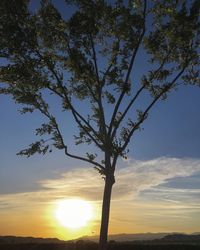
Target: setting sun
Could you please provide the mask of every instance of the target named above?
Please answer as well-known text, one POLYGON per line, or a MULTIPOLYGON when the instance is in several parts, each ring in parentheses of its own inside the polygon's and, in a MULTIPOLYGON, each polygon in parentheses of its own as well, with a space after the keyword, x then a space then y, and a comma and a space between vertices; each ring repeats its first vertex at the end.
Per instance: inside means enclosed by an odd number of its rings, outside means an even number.
POLYGON ((91 204, 87 201, 79 199, 68 199, 70 200, 65 200, 59 201, 55 212, 55 216, 62 226, 70 228, 80 228, 86 225, 88 221, 92 218, 92 208, 91 204))

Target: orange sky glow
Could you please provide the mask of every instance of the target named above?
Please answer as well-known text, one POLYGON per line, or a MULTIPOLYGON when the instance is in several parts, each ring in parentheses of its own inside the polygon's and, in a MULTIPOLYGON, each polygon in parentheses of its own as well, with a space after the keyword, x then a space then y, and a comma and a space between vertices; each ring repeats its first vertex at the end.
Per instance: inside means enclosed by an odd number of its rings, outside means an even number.
MULTIPOLYGON (((166 184, 169 179, 178 178, 186 178, 199 171, 200 164, 199 160, 183 160, 172 158, 162 158, 149 161, 130 161, 125 168, 118 170, 116 174, 116 183, 113 190, 113 197, 111 207, 111 212, 109 234, 128 233, 163 232, 183 232, 190 233, 198 231, 199 223, 199 210, 200 206, 198 200, 199 190, 195 189, 194 190, 174 188, 169 188, 166 184), (165 168, 161 167, 165 164, 165 168)), ((80 237, 86 235, 98 235, 100 226, 101 204, 103 185, 103 181, 93 169, 86 168, 78 169, 78 168, 61 174, 57 179, 47 179, 40 182, 40 190, 22 193, 4 194, 0 196, 1 210, 0 218, 1 222, 0 235, 6 235, 30 236, 39 237, 50 237, 68 240, 80 237), (58 207, 58 202, 64 200, 75 199, 86 200, 92 206, 92 215, 89 221, 83 227, 77 228, 68 228, 62 225, 56 217, 56 211, 58 207)))

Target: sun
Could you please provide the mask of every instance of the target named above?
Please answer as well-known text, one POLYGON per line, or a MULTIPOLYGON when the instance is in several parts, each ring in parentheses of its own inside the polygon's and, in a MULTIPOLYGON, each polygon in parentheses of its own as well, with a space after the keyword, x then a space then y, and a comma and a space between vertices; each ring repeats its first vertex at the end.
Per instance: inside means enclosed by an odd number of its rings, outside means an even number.
POLYGON ((55 212, 55 215, 60 224, 65 227, 70 228, 76 229, 79 228, 84 227, 92 217, 92 205, 87 201, 80 199, 66 199, 68 200, 63 200, 59 201, 55 212))

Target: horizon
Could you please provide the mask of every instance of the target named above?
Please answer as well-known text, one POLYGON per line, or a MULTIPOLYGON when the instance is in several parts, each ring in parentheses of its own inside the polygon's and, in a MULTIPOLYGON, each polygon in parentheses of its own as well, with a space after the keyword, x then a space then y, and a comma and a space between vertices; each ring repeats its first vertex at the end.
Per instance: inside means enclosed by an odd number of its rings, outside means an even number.
MULTIPOLYGON (((108 234, 108 238, 110 236, 132 236, 150 235, 158 235, 162 234, 171 235, 200 235, 200 232, 184 233, 186 232, 145 232, 141 233, 130 233, 108 234)), ((31 235, 27 235, 23 236, 19 235, 0 235, 0 237, 13 237, 26 238, 43 239, 57 239, 61 241, 68 241, 82 239, 88 238, 99 237, 99 234, 95 235, 84 235, 80 237, 68 240, 64 240, 60 238, 51 237, 45 238, 47 237, 35 237, 31 235)))
MULTIPOLYGON (((200 236, 200 232, 187 233, 181 232, 158 232, 150 233, 152 232, 148 232, 144 233, 132 233, 126 234, 128 233, 114 234, 108 234, 108 240, 111 241, 121 242, 134 241, 147 241, 162 240, 167 236, 200 236)), ((47 240, 52 241, 56 240, 63 242, 63 241, 67 243, 68 242, 83 240, 84 241, 88 241, 98 242, 99 236, 100 235, 84 235, 80 237, 66 240, 58 237, 47 237, 49 238, 43 237, 34 237, 30 235, 25 236, 11 235, 0 235, 0 237, 3 237, 8 238, 6 237, 14 238, 12 237, 23 240, 27 240, 29 239, 36 240, 47 240)))

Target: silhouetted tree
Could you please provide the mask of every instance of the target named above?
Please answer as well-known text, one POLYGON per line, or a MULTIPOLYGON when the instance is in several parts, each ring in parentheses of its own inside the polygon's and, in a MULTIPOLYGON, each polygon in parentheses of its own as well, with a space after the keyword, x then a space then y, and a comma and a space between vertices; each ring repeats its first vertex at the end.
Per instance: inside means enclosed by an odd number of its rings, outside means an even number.
POLYGON ((29 148, 22 150, 19 155, 31 156, 36 153, 44 154, 52 151, 52 147, 63 150, 66 156, 89 163, 95 167, 105 180, 99 248, 102 250, 106 250, 111 194, 112 187, 115 182, 114 174, 118 157, 125 157, 128 152, 127 147, 134 133, 141 128, 141 124, 144 122, 153 106, 160 100, 166 99, 169 92, 178 86, 184 84, 200 85, 199 80, 199 59, 198 55, 199 37, 199 15, 200 1, 196 0, 187 1, 179 0, 148 0, 115 0, 111 1, 95 0, 66 0, 64 4, 66 9, 63 16, 51 1, 41 0, 41 4, 38 10, 34 12, 30 8, 28 0, 0 0, 1 27, 0 54, 2 58, 0 74, 1 86, 0 93, 11 95, 16 102, 23 105, 22 113, 32 112, 38 110, 46 119, 40 128, 36 129, 36 134, 43 138, 31 144, 29 148), (60 108, 62 112, 70 112, 80 132, 74 136, 75 144, 93 144, 99 149, 100 155, 94 154, 89 148, 85 156, 70 152, 69 141, 65 140, 64 136, 55 112, 50 108, 55 104, 48 99, 48 94, 56 96, 61 102, 60 108), (79 107, 80 102, 85 102, 87 107, 81 114, 79 107), (149 64, 149 69, 142 62, 146 60, 149 64), (139 74, 143 69, 143 74, 139 74))

